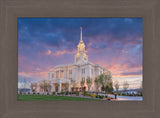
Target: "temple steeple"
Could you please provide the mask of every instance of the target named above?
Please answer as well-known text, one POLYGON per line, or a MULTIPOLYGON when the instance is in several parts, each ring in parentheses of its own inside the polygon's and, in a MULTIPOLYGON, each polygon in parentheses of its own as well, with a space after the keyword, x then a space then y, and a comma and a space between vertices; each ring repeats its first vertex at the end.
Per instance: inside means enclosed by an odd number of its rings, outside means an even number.
POLYGON ((83 42, 82 37, 82 27, 80 27, 81 31, 80 42, 83 42))
POLYGON ((75 56, 75 62, 78 63, 83 63, 88 61, 88 57, 85 52, 85 45, 82 39, 82 27, 80 27, 81 31, 80 36, 80 41, 78 45, 77 44, 78 51, 76 55, 75 56))
POLYGON ((85 53, 85 45, 82 39, 82 27, 80 27, 81 31, 80 36, 80 41, 78 45, 77 46, 79 54, 80 53, 83 53, 81 52, 85 53))

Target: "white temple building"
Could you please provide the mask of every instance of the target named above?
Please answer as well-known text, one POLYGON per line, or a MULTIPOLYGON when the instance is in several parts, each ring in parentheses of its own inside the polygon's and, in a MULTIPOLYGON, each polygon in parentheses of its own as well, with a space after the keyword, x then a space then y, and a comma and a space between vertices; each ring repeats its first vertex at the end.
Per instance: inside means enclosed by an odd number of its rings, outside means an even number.
MULTIPOLYGON (((85 50, 85 45, 82 39, 82 26, 81 28, 80 41, 78 45, 77 46, 77 54, 74 55, 74 63, 65 65, 58 65, 51 69, 48 73, 48 82, 50 83, 51 87, 52 88, 48 91, 51 92, 57 91, 60 92, 65 89, 65 83, 68 83, 69 85, 69 90, 67 91, 71 91, 71 89, 73 86, 72 87, 71 82, 73 79, 76 83, 76 89, 77 91, 81 91, 82 89, 80 83, 82 80, 85 81, 85 83, 84 85, 86 90, 88 90, 86 83, 86 80, 88 77, 92 78, 92 82, 91 91, 95 91, 94 83, 94 79, 100 75, 101 74, 111 74, 111 72, 106 69, 108 68, 105 68, 100 65, 91 63, 88 59, 88 57, 85 50), (58 91, 57 88, 57 84, 58 86, 58 91)), ((39 85, 40 83, 40 81, 36 83, 32 83, 32 85, 31 90, 35 89, 35 92, 42 92, 39 85)))

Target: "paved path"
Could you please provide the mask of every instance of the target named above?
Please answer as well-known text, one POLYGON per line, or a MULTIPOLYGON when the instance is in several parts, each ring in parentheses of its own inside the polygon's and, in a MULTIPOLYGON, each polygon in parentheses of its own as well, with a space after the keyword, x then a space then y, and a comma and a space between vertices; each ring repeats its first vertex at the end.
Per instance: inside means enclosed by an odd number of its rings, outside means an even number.
MULTIPOLYGON (((120 101, 142 101, 143 99, 143 97, 141 96, 117 96, 117 99, 115 100, 120 101)), ((113 97, 114 98, 116 96, 112 95, 108 95, 109 97, 113 97)))

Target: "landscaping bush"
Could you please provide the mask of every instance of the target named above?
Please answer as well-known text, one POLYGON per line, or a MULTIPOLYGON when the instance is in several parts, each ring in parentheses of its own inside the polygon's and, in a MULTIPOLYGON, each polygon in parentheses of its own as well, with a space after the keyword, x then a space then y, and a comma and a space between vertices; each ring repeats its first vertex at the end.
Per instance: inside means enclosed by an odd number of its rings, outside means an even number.
POLYGON ((76 92, 72 92, 72 94, 76 94, 76 92))
POLYGON ((28 95, 30 95, 30 92, 28 92, 28 95))
POLYGON ((105 98, 109 97, 107 96, 106 94, 105 98))
POLYGON ((90 94, 90 98, 91 96, 92 98, 95 97, 95 94, 90 94))
POLYGON ((61 92, 61 94, 64 94, 64 92, 61 92))
POLYGON ((84 97, 85 96, 89 95, 85 90, 83 93, 84 97))
POLYGON ((33 94, 36 94, 34 91, 33 94))
POLYGON ((105 97, 103 95, 99 95, 99 98, 103 99, 105 97))
POLYGON ((52 92, 52 95, 55 95, 55 92, 52 92))
POLYGON ((65 94, 66 95, 70 94, 69 93, 68 90, 65 94))
POLYGON ((79 92, 77 90, 76 92, 76 96, 79 96, 79 92))
POLYGON ((126 96, 126 94, 122 93, 122 96, 126 96))
POLYGON ((99 95, 96 95, 96 98, 99 98, 99 95))
POLYGON ((57 93, 57 95, 60 95, 62 93, 57 93))
POLYGON ((37 93, 38 95, 40 94, 38 93, 37 93))

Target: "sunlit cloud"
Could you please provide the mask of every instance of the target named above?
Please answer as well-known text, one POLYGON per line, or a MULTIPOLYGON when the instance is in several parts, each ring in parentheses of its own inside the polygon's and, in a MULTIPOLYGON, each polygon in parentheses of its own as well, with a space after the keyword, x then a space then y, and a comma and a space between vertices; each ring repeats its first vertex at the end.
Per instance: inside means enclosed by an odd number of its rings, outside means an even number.
POLYGON ((77 51, 77 46, 79 42, 80 38, 80 27, 83 26, 83 40, 86 46, 86 52, 88 56, 90 62, 101 65, 111 71, 113 81, 118 80, 122 86, 125 79, 130 83, 130 88, 134 88, 139 87, 143 79, 142 76, 142 19, 140 18, 76 18, 78 19, 70 18, 19 18, 18 21, 18 81, 20 82, 23 78, 27 78, 32 81, 37 81, 48 78, 48 71, 55 66, 61 64, 69 64, 74 62, 74 56, 77 51))
POLYGON ((57 51, 56 51, 52 54, 55 56, 57 56, 67 54, 72 54, 76 53, 76 51, 72 51, 64 50, 59 50, 57 51))

